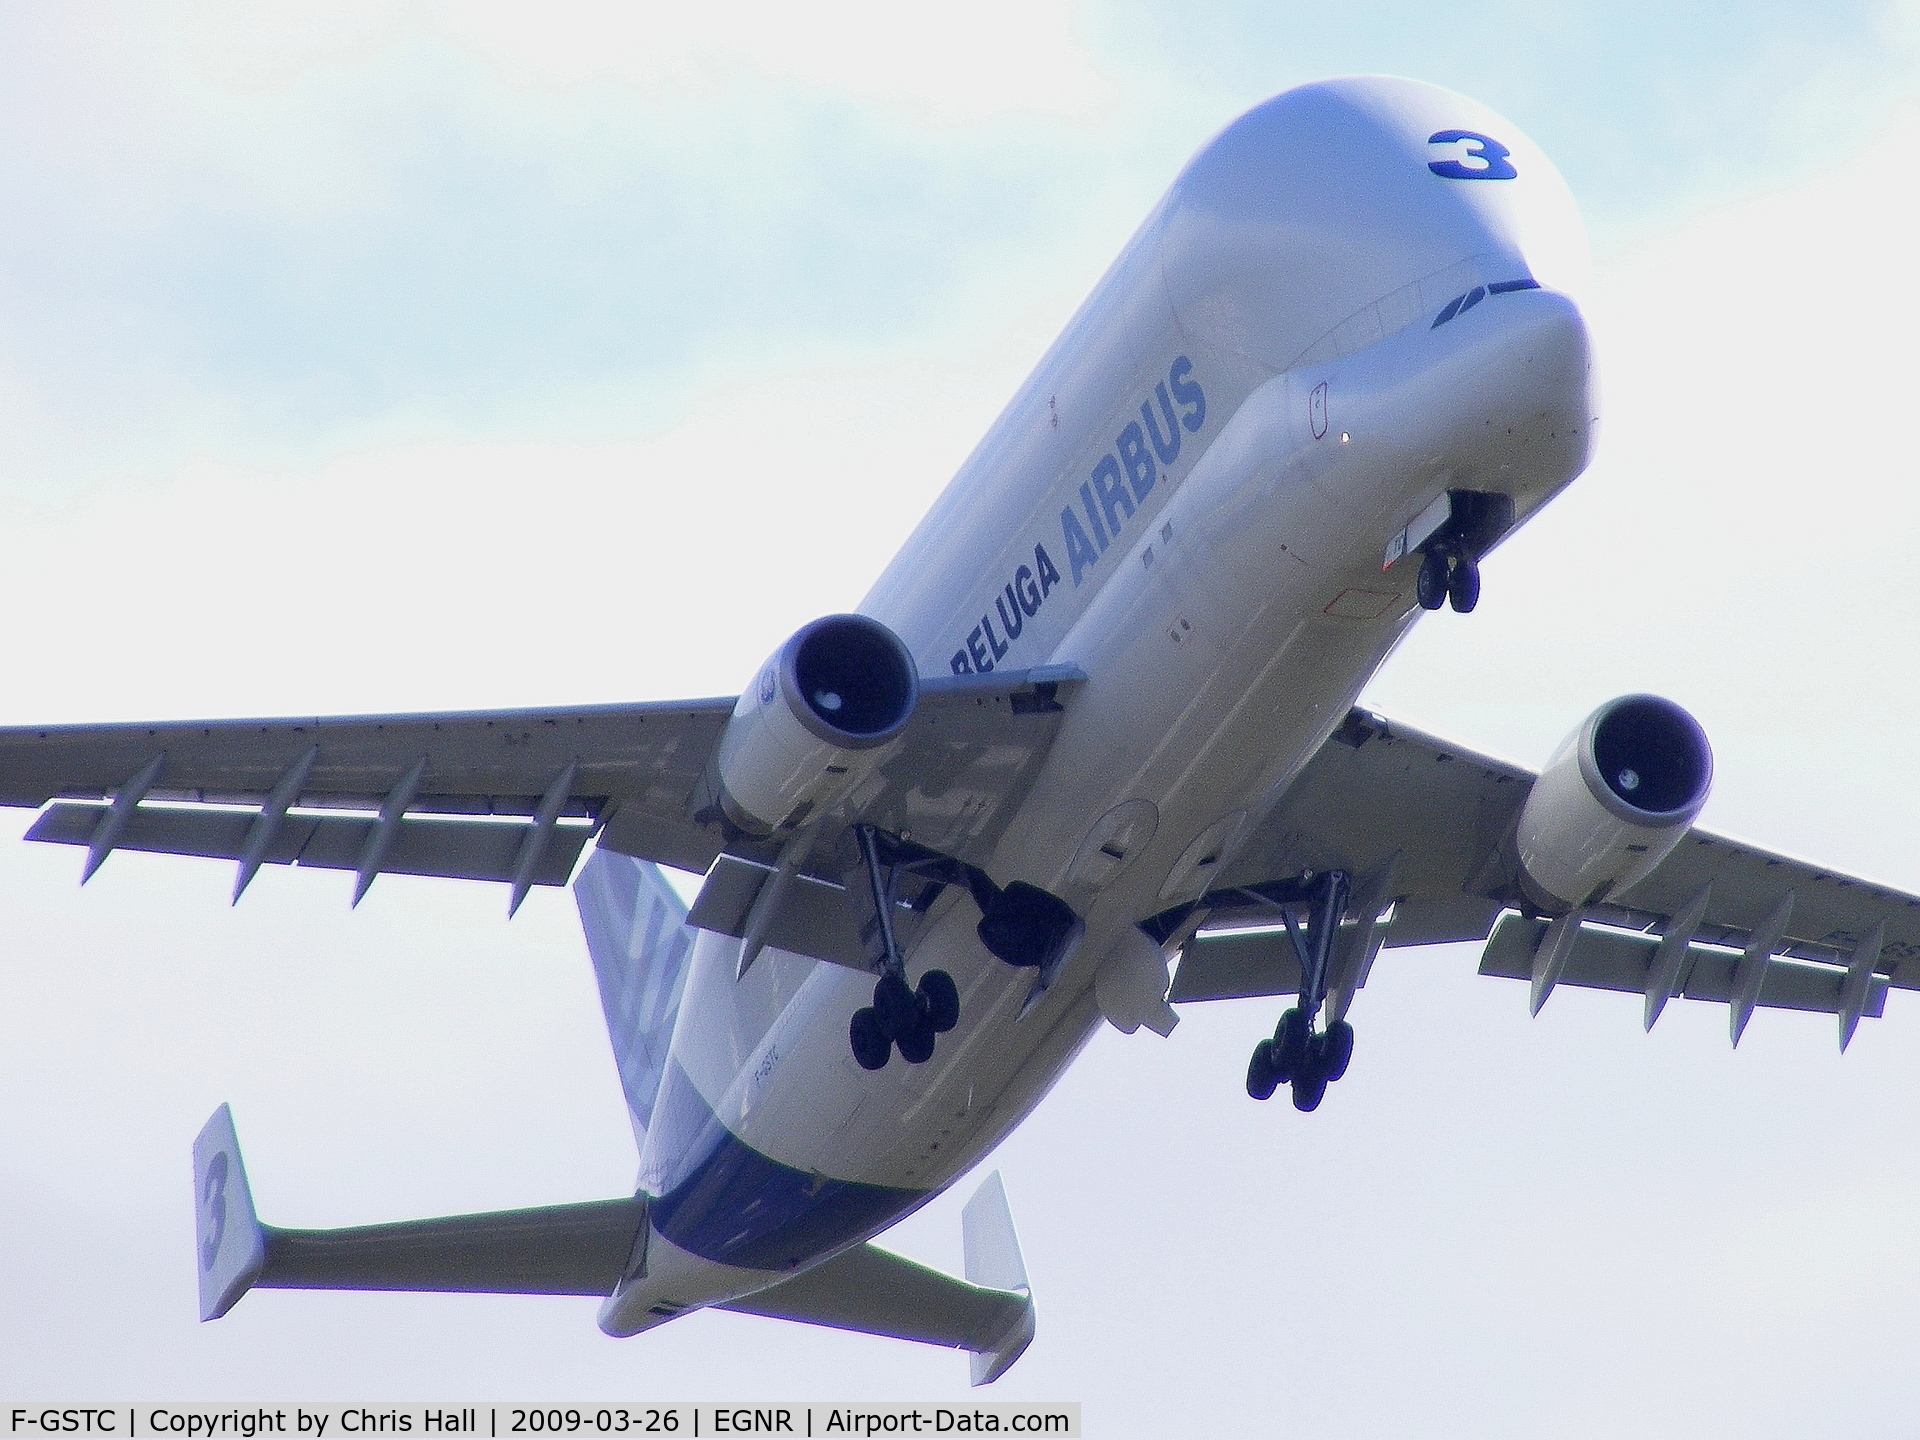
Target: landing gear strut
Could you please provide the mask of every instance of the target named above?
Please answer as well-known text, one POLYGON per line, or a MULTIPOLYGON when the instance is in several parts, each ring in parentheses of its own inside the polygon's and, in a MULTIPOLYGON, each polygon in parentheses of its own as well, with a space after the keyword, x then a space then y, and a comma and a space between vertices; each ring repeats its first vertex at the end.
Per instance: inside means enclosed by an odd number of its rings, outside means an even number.
POLYGON ((930 970, 923 974, 917 988, 909 986, 893 929, 894 885, 898 864, 882 865, 880 832, 869 824, 855 827, 865 867, 883 949, 880 976, 875 985, 872 1005, 856 1011, 849 1024, 849 1043, 857 1063, 867 1071, 886 1067, 896 1046, 905 1062, 920 1065, 932 1056, 937 1035, 954 1029, 960 1013, 957 985, 946 971, 930 970))
POLYGON ((1313 1029, 1329 990, 1332 950, 1351 889, 1350 876, 1336 869, 1313 877, 1304 897, 1309 913, 1304 935, 1295 920, 1290 906, 1282 906, 1280 912, 1301 967, 1299 1005, 1284 1012, 1272 1038, 1260 1041, 1253 1051, 1245 1083, 1250 1097, 1266 1101, 1280 1084, 1291 1084, 1296 1109, 1312 1112, 1323 1098, 1327 1085, 1343 1077, 1350 1062, 1354 1040, 1352 1027, 1344 1020, 1332 1020, 1323 1031, 1313 1029))

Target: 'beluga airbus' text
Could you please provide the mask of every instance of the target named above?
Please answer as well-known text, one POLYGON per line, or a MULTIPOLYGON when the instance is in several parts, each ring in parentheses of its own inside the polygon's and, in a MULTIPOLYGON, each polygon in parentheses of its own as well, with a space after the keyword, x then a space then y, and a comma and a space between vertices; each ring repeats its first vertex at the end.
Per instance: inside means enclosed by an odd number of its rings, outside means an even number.
POLYGON ((1002 1375, 1035 1336, 1035 1308, 1002 1184, 990 1175, 964 1209, 965 1278, 926 1269, 869 1242, 971 1170, 1030 1111, 1102 1024, 1168 1034, 1188 1002, 1274 996, 1275 1030, 1244 1058, 1246 1094, 1314 1111, 1355 1060, 1354 1004, 1385 948, 1483 942, 1481 973, 1525 981, 1535 1013, 1563 983, 1641 994, 1649 1028, 1676 996, 1724 1004, 1735 1044, 1758 1007, 1832 1014, 1843 1047, 1892 987, 1920 988, 1920 900, 1727 841, 1696 826, 1714 771, 1702 727, 1670 699, 1627 694, 1582 720, 1537 776, 1356 708, 1364 685, 1425 610, 1474 611, 1484 557, 1588 465, 1597 421, 1579 215, 1551 164, 1511 123, 1464 97, 1411 81, 1362 77, 1299 87, 1241 115, 1193 158, 855 612, 808 619, 730 697, 537 710, 0 730, 0 803, 40 809, 28 838, 85 847, 87 875, 119 849, 224 858, 236 865, 235 900, 266 863, 353 871, 356 901, 384 871, 498 882, 515 911, 534 885, 574 885, 641 1157, 635 1193, 551 1208, 332 1230, 277 1229, 256 1218, 231 1114, 222 1106, 194 1145, 202 1317, 217 1318, 255 1286, 594 1295, 603 1331, 630 1336, 709 1306, 966 1349, 976 1384, 1002 1375), (662 880, 660 865, 704 877, 689 909, 662 880))

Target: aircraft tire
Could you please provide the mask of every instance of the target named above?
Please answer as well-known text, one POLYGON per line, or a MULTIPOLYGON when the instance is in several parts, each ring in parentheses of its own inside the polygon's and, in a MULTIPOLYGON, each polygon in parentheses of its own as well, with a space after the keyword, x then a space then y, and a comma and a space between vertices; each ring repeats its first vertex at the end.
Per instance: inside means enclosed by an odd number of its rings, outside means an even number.
POLYGON ((1480 594, 1481 582, 1477 563, 1463 559, 1455 567, 1447 584, 1447 596, 1453 609, 1459 613, 1469 613, 1475 608, 1480 594))
POLYGON ((919 1026, 921 1018, 919 1002, 901 974, 890 972, 880 978, 874 989, 873 1008, 882 1034, 892 1041, 898 1041, 906 1034, 919 1026))
POLYGON ((1258 1101, 1269 1100, 1280 1082, 1272 1069, 1273 1043, 1270 1039, 1262 1039, 1254 1048, 1247 1072, 1246 1089, 1249 1096, 1258 1101))
POLYGON ((1309 1036, 1305 1017, 1296 1007, 1284 1012, 1276 1028, 1272 1043, 1271 1066, 1277 1085, 1291 1082, 1307 1058, 1309 1036))
POLYGON ((1319 1068, 1324 1070, 1328 1083, 1336 1082, 1344 1076, 1351 1061, 1354 1039, 1353 1027, 1347 1022, 1341 1019, 1329 1025, 1320 1040, 1319 1068))
POLYGON ((950 1032, 957 1023, 960 1012, 960 999, 956 984, 950 975, 941 969, 928 970, 921 978, 918 987, 918 997, 921 1013, 935 1034, 950 1032))
POLYGON ((875 1071, 885 1068, 891 1056, 892 1043, 881 1029, 875 1011, 870 1007, 863 1007, 855 1012, 850 1021, 849 1036, 852 1052, 857 1063, 865 1070, 875 1071))
POLYGON ((930 1059, 934 1051, 936 1041, 935 1032, 929 1024, 921 1023, 896 1038, 896 1042, 902 1059, 909 1064, 918 1065, 930 1059))
POLYGON ((1316 1109, 1323 1098, 1328 1082, 1324 1076, 1314 1073, 1296 1074, 1292 1082, 1292 1096, 1295 1109, 1304 1112, 1310 1112, 1316 1109))
POLYGON ((1445 556, 1437 552, 1427 552, 1423 558, 1416 582, 1416 595, 1421 606, 1430 611, 1438 611, 1447 600, 1449 589, 1449 576, 1445 556))

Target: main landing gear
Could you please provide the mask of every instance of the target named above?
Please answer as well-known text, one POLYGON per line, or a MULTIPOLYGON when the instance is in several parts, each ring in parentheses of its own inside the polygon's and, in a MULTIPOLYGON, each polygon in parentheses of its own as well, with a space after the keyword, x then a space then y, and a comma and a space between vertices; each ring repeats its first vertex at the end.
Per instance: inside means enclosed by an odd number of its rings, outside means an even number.
POLYGON ((883 946, 882 972, 874 988, 873 1004, 856 1011, 850 1020, 849 1039, 856 1062, 867 1071, 885 1068, 896 1045, 903 1060, 912 1065, 926 1062, 934 1052, 936 1035, 953 1030, 961 1011, 957 987, 949 973, 937 969, 924 972, 917 987, 909 987, 892 926, 894 864, 882 871, 879 833, 870 825, 856 827, 883 946))
POLYGON ((888 969, 875 984, 873 1005, 856 1010, 850 1022, 849 1037, 855 1060, 867 1071, 885 1068, 896 1044, 902 1059, 911 1064, 922 1064, 933 1055, 936 1035, 950 1031, 959 1020, 959 996, 956 984, 947 972, 936 969, 924 973, 917 988, 909 988, 902 967, 888 969))
POLYGON ((1480 593, 1480 576, 1477 562, 1469 556, 1450 547, 1434 547, 1425 552, 1416 582, 1417 597, 1422 608, 1433 611, 1450 602, 1455 612, 1468 613, 1475 609, 1480 593))
POLYGON ((1083 932, 1083 923, 1068 904, 1043 889, 1017 880, 1001 888, 978 868, 881 831, 869 824, 854 826, 864 863, 882 956, 872 1005, 856 1012, 850 1022, 849 1039, 856 1061, 869 1071, 884 1068, 896 1046, 907 1063, 922 1064, 932 1055, 936 1036, 954 1028, 960 1013, 956 983, 945 971, 929 970, 910 988, 893 926, 895 880, 902 874, 929 884, 919 908, 943 885, 965 885, 982 914, 975 931, 984 947, 1004 964, 1036 970, 1036 978, 1022 1015, 1040 1000, 1083 932))
POLYGON ((1305 898, 1310 912, 1304 936, 1287 906, 1280 911, 1299 962, 1302 975, 1298 1006, 1285 1011, 1271 1040, 1263 1039, 1255 1047, 1247 1070, 1246 1089, 1254 1100, 1268 1100, 1280 1084, 1291 1084, 1295 1108, 1309 1112, 1318 1107, 1328 1085, 1344 1076, 1352 1055, 1354 1030, 1345 1020, 1334 1020, 1317 1033, 1313 1026, 1327 997, 1332 950, 1352 884, 1344 871, 1327 871, 1311 880, 1305 898))

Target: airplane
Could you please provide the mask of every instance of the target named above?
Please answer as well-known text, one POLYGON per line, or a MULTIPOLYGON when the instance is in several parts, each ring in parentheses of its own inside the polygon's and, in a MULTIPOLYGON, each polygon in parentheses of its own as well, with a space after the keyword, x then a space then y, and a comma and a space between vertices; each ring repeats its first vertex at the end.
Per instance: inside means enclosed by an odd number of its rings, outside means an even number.
POLYGON ((1003 1376, 1035 1337, 1036 1311, 1003 1185, 990 1175, 963 1211, 964 1277, 928 1270, 873 1239, 969 1173, 1047 1092, 1101 1025, 1168 1034, 1189 1002, 1293 996, 1247 1061, 1246 1093, 1314 1112, 1354 1060, 1353 1007, 1382 951, 1442 943, 1482 943, 1481 974, 1527 982, 1534 1014, 1561 984, 1639 993, 1648 1029, 1675 997, 1726 1004, 1735 1045, 1758 1007, 1835 1015, 1842 1049, 1893 987, 1920 987, 1920 899, 1699 829, 1713 755, 1700 724, 1669 699, 1627 694, 1594 710, 1534 774, 1359 707, 1364 685, 1425 611, 1474 611, 1484 556, 1587 467, 1598 422, 1577 208, 1547 159, 1511 123, 1467 98, 1409 80, 1359 77, 1291 89, 1238 117, 1192 159, 856 611, 803 624, 733 696, 567 709, 0 729, 0 803, 39 811, 27 838, 86 847, 83 881, 119 849, 233 862, 235 903, 266 863, 353 871, 355 904, 383 872, 498 882, 515 913, 535 885, 573 885, 641 1158, 634 1194, 568 1205, 330 1230, 272 1228, 256 1216, 230 1111, 219 1108, 194 1144, 201 1318, 218 1319, 254 1287, 595 1295, 604 1332, 632 1336, 708 1306, 964 1349, 975 1385, 1003 1376), (688 908, 659 867, 702 877, 688 908))

